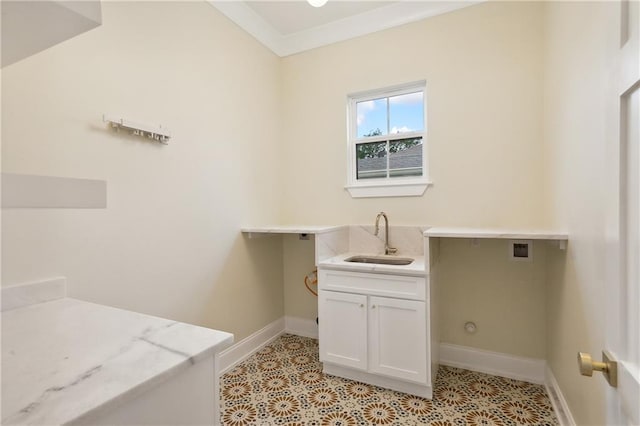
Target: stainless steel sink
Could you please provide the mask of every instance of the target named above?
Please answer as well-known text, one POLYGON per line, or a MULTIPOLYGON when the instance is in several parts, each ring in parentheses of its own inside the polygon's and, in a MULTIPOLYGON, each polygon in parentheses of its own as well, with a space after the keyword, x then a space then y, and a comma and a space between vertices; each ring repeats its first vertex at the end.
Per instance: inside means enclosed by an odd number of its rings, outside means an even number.
POLYGON ((408 265, 412 263, 415 259, 410 258, 391 256, 382 256, 360 255, 356 255, 345 259, 346 262, 363 263, 375 264, 394 265, 408 265))

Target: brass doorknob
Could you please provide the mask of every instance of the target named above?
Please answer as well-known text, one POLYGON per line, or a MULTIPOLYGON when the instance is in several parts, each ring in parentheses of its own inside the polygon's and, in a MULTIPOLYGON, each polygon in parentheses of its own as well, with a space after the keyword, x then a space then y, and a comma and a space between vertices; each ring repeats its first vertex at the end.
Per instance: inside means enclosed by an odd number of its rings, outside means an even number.
POLYGON ((609 384, 613 387, 617 387, 617 363, 609 353, 603 350, 603 362, 593 361, 592 357, 590 354, 582 352, 578 352, 578 363, 580 372, 582 375, 591 377, 594 370, 602 372, 609 384))
POLYGON ((605 372, 608 366, 602 362, 593 361, 591 355, 583 352, 578 352, 578 359, 579 367, 581 375, 592 377, 593 370, 605 372))

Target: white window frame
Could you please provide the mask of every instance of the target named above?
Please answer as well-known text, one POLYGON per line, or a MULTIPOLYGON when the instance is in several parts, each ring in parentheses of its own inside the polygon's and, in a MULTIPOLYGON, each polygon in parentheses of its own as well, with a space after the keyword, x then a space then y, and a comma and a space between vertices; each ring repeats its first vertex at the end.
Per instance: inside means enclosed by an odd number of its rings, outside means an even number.
POLYGON ((353 198, 413 196, 422 196, 430 183, 428 171, 427 135, 426 80, 384 88, 350 94, 347 97, 347 184, 345 188, 353 198), (423 91, 423 98, 424 126, 423 131, 401 133, 390 135, 374 136, 363 138, 357 138, 357 103, 365 101, 413 93, 419 91, 423 91), (422 136, 422 177, 390 177, 361 180, 357 180, 356 144, 360 143, 381 142, 396 139, 403 139, 422 136))

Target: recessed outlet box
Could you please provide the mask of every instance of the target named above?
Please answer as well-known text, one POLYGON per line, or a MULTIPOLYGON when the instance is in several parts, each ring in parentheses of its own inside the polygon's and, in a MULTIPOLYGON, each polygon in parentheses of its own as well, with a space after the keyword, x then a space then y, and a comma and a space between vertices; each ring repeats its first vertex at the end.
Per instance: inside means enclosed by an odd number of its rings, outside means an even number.
POLYGON ((509 256, 511 260, 524 261, 532 261, 533 257, 533 240, 510 240, 508 247, 509 249, 509 256))

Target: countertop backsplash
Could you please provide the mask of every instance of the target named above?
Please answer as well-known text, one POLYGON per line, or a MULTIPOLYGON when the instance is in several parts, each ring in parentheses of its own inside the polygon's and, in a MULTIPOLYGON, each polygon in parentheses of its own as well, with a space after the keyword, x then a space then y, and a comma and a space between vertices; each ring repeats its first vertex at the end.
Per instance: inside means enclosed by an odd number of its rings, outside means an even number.
MULTIPOLYGON (((396 255, 400 256, 405 255, 421 256, 424 255, 424 231, 429 227, 411 226, 389 226, 389 245, 398 249, 396 255)), ((352 226, 349 227, 349 252, 379 254, 384 254, 385 242, 385 227, 381 222, 378 236, 374 235, 375 227, 370 225, 352 226)))

